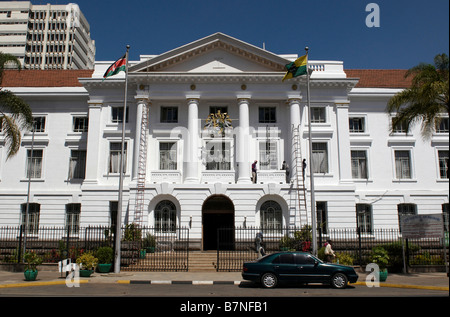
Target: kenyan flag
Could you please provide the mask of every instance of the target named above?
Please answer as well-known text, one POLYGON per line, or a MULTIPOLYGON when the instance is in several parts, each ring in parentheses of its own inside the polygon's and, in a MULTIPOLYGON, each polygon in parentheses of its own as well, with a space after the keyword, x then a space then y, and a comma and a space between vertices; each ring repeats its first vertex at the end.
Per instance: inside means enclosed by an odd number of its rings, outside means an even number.
POLYGON ((126 71, 126 53, 124 56, 119 59, 110 66, 109 67, 104 74, 103 77, 105 79, 108 77, 118 74, 121 71, 126 71))

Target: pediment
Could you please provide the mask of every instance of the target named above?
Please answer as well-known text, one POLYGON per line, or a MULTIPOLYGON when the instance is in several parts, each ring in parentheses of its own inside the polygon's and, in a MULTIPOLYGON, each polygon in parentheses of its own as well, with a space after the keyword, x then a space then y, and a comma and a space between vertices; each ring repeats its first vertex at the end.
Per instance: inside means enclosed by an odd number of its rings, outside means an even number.
POLYGON ((153 72, 188 73, 237 73, 280 72, 285 72, 285 66, 289 61, 273 53, 233 38, 221 33, 217 33, 210 36, 162 54, 130 67, 130 73, 149 73, 153 72))

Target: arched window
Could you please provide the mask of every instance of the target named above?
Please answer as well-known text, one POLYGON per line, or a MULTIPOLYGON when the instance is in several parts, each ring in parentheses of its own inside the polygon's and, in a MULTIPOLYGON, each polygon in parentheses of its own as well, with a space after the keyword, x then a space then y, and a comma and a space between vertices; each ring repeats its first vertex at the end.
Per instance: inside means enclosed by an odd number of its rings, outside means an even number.
POLYGON ((175 204, 167 200, 163 200, 156 205, 155 210, 155 230, 158 232, 175 232, 176 224, 176 209, 175 204))
POLYGON ((270 200, 263 203, 261 207, 260 212, 261 228, 264 230, 281 230, 282 226, 282 211, 281 207, 277 202, 270 200))

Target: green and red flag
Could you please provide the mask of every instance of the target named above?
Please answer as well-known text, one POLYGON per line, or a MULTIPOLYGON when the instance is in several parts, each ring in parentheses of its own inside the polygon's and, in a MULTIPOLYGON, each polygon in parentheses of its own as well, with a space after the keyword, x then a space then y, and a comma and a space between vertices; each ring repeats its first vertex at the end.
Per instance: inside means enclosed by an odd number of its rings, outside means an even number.
POLYGON ((119 59, 109 66, 105 73, 104 72, 103 78, 106 79, 106 78, 117 74, 121 71, 126 71, 126 53, 124 56, 119 59))

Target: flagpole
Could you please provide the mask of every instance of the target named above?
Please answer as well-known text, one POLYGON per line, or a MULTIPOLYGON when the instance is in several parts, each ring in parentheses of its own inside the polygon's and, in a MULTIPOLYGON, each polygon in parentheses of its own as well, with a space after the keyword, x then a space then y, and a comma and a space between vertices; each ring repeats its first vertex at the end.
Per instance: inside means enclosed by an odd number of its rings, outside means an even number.
POLYGON ((127 101, 128 79, 128 62, 129 50, 130 46, 127 44, 126 59, 125 82, 124 104, 123 108, 122 129, 122 137, 121 150, 119 170, 119 191, 118 204, 116 225, 115 242, 115 252, 114 273, 120 273, 121 251, 121 228, 122 212, 123 180, 123 176, 124 172, 123 167, 124 158, 125 136, 126 119, 127 109, 127 101))
POLYGON ((308 117, 308 121, 309 127, 308 131, 309 137, 309 154, 310 158, 309 162, 310 172, 310 185, 311 203, 312 239, 312 254, 317 256, 317 248, 316 215, 316 210, 314 182, 314 173, 312 161, 312 131, 311 133, 312 128, 311 121, 312 121, 311 116, 312 116, 311 112, 310 101, 310 75, 308 61, 308 54, 309 48, 305 47, 307 58, 306 70, 307 72, 307 97, 308 117))

